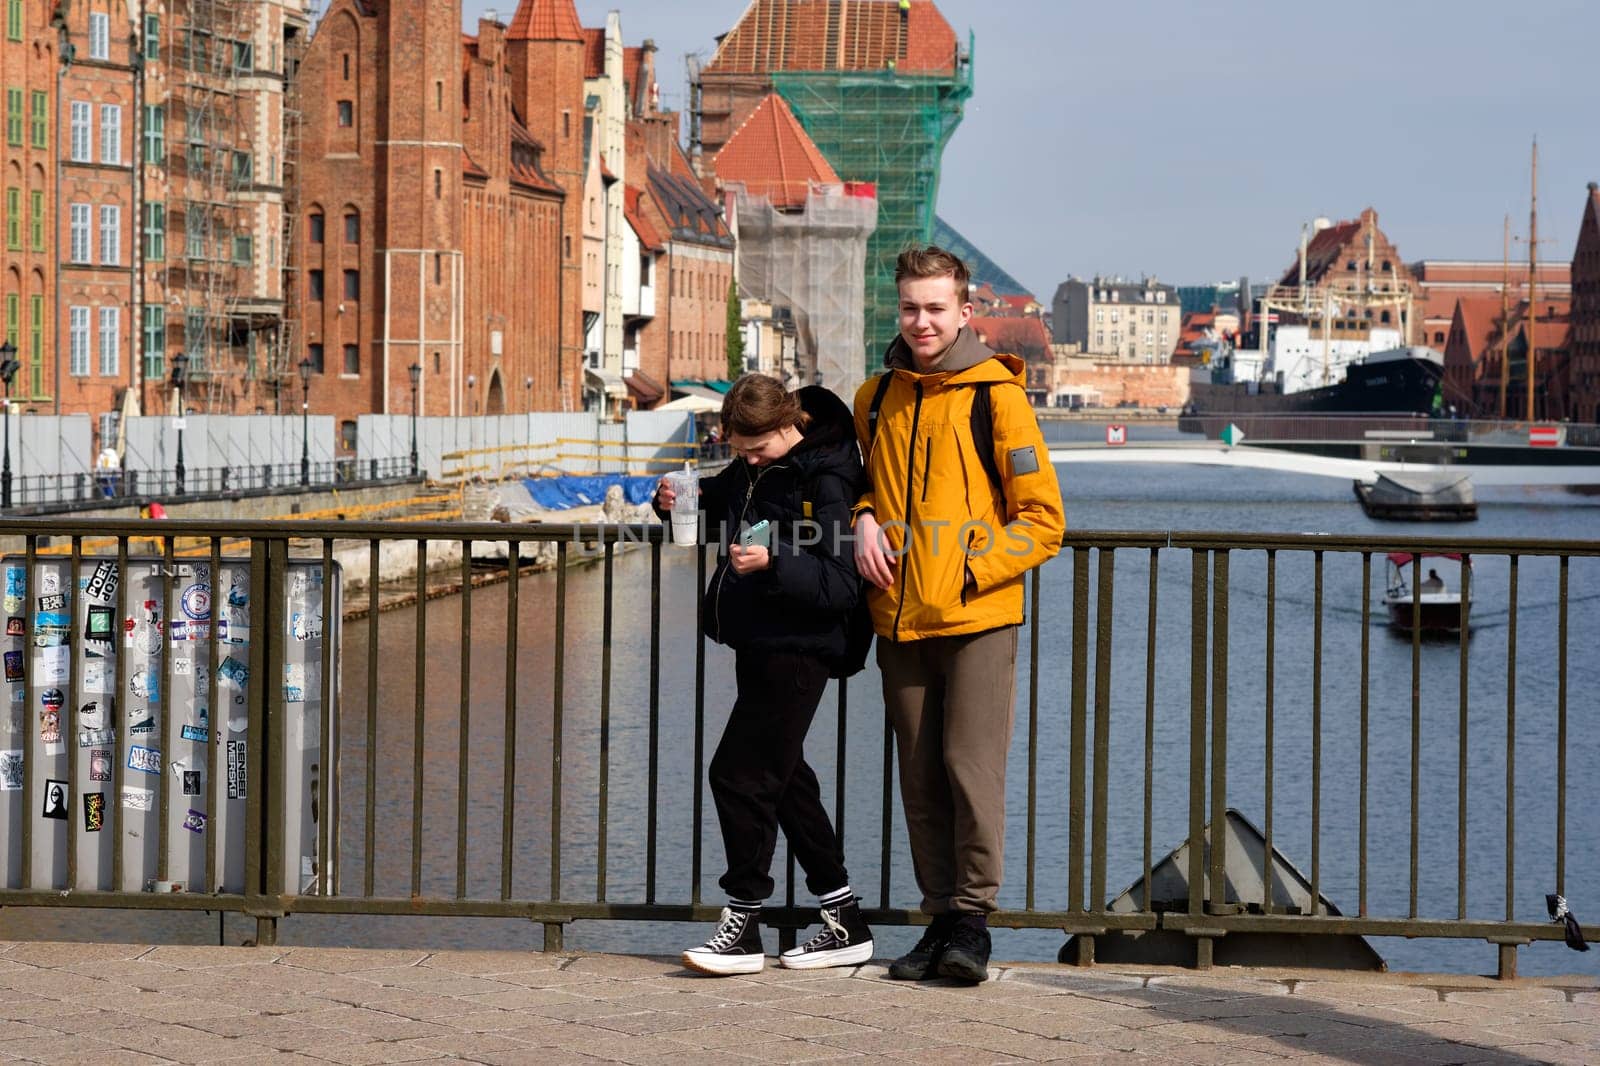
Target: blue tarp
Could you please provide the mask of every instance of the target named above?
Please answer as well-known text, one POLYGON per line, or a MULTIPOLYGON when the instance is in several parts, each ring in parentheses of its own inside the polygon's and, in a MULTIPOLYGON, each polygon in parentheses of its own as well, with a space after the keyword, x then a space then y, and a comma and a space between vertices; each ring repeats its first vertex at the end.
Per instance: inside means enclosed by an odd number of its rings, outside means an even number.
POLYGON ((535 503, 546 509, 565 509, 603 503, 607 489, 613 485, 621 485, 628 503, 637 505, 649 501, 652 497, 659 478, 652 476, 601 475, 597 476, 567 476, 524 479, 524 484, 535 503))

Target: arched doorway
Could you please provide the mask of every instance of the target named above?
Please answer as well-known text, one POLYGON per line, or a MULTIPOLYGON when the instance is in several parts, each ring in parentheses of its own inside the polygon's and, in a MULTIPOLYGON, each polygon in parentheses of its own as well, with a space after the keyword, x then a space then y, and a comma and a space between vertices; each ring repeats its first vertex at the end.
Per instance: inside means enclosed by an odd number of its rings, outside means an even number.
POLYGON ((505 398, 501 372, 497 368, 491 375, 486 395, 486 403, 485 414, 490 415, 499 415, 505 413, 505 398))

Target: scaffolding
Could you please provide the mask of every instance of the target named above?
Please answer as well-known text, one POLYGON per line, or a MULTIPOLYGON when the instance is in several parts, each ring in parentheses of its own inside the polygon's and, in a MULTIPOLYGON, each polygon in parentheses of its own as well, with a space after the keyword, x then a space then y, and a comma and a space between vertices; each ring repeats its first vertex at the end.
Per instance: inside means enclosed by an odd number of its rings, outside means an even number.
POLYGON ((166 221, 171 235, 161 281, 170 324, 181 324, 181 353, 187 357, 188 404, 211 413, 275 409, 279 383, 292 369, 293 332, 286 320, 293 241, 292 212, 283 190, 293 191, 299 138, 299 112, 284 106, 308 36, 312 5, 304 0, 181 0, 172 7, 167 66, 170 89, 166 102, 166 129, 173 132, 167 157, 166 221), (281 128, 281 143, 274 143, 273 133, 281 128))
POLYGON ((876 227, 876 206, 873 198, 850 194, 843 185, 812 185, 802 211, 779 212, 767 197, 748 194, 742 186, 734 186, 740 242, 739 283, 742 293, 791 311, 796 327, 796 362, 805 370, 807 384, 822 383, 843 397, 850 397, 864 379, 867 367, 862 342, 865 320, 863 280, 870 238, 876 227))
POLYGON ((319 13, 319 0, 306 0, 303 19, 286 24, 284 35, 282 118, 283 130, 283 204, 279 233, 282 293, 284 297, 284 311, 278 329, 269 347, 262 385, 270 391, 272 413, 281 413, 281 395, 285 381, 293 381, 300 347, 300 314, 302 301, 295 296, 299 293, 300 243, 297 239, 301 216, 299 171, 303 114, 302 90, 299 69, 310 42, 310 26, 316 23, 319 13))
POLYGON ((946 73, 908 74, 886 71, 773 72, 770 80, 834 170, 845 180, 875 183, 877 190, 877 223, 866 249, 865 275, 866 367, 875 370, 897 330, 898 295, 894 280, 894 263, 901 250, 929 243, 933 234, 943 151, 962 117, 965 102, 972 93, 970 37, 969 44, 946 73))

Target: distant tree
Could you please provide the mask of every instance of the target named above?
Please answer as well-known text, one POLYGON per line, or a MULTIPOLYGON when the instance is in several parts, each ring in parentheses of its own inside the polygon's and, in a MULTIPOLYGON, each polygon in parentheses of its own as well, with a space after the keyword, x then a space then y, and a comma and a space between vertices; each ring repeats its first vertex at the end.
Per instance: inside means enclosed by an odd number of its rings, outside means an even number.
POLYGON ((726 302, 725 347, 727 365, 727 376, 729 380, 735 380, 744 372, 744 343, 742 331, 742 311, 738 291, 737 281, 731 281, 726 302))

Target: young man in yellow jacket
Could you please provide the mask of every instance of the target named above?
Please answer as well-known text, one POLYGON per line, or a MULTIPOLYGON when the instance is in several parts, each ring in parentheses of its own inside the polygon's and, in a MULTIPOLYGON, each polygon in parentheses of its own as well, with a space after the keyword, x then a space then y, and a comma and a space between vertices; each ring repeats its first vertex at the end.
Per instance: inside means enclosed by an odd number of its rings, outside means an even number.
POLYGON ((872 377, 855 394, 855 420, 871 487, 855 507, 855 551, 859 572, 867 580, 886 705, 896 738, 902 793, 916 878, 931 925, 916 946, 890 966, 889 976, 910 981, 939 975, 977 982, 986 979, 991 944, 986 923, 1002 877, 1006 756, 1012 731, 1018 627, 1023 620, 1023 576, 1059 551, 1065 523, 1058 483, 1025 389, 1024 363, 1018 356, 994 353, 971 334, 968 269, 955 255, 932 247, 904 252, 897 263, 900 334, 886 354, 887 385, 872 377), (972 410, 988 397, 992 462, 979 455, 972 410))

